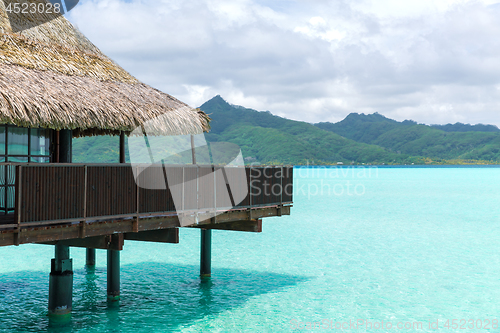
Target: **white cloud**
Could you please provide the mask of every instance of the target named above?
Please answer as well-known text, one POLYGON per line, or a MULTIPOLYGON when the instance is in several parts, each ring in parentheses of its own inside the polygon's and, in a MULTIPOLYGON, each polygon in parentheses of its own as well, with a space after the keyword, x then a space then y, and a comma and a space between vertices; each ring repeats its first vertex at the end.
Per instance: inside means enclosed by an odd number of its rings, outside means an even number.
POLYGON ((231 103, 273 112, 289 118, 313 122, 340 120, 351 112, 378 112, 397 119, 411 119, 427 123, 463 122, 500 124, 500 64, 498 60, 500 41, 499 1, 480 0, 366 0, 348 1, 298 0, 126 0, 83 0, 68 16, 96 45, 139 79, 196 106, 218 93, 231 103))
POLYGON ((366 0, 362 1, 354 2, 353 7, 362 12, 372 14, 382 18, 411 17, 423 16, 441 13, 460 8, 464 8, 471 4, 491 5, 500 3, 500 0, 402 0, 366 0))
POLYGON ((319 38, 331 42, 335 40, 340 40, 345 37, 345 33, 331 28, 328 26, 326 20, 319 16, 310 18, 308 24, 303 26, 299 26, 294 29, 294 32, 298 32, 310 37, 315 38, 319 38))

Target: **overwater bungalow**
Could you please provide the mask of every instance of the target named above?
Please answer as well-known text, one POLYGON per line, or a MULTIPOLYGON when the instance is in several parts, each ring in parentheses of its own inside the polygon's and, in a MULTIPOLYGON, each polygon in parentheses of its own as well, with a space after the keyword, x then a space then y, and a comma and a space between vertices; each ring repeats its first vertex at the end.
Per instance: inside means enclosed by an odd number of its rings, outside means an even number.
MULTIPOLYGON (((2 0, 0 7, 0 247, 33 243, 55 245, 55 256, 52 260, 49 289, 49 315, 66 315, 71 313, 73 270, 69 247, 87 247, 87 264, 94 264, 95 249, 108 249, 108 296, 111 300, 119 298, 119 256, 125 240, 179 243, 179 227, 201 228, 202 234, 200 274, 210 276, 211 229, 257 232, 262 231, 262 218, 290 214, 291 201, 292 169, 287 167, 230 167, 196 164, 194 148, 192 165, 174 165, 177 184, 183 184, 175 194, 171 183, 163 188, 149 188, 140 185, 137 179, 146 175, 151 166, 125 164, 125 140, 135 129, 147 126, 156 136, 194 135, 208 131, 210 119, 205 113, 139 81, 105 55, 60 14, 43 12, 17 13, 7 10, 12 1, 2 0), (115 134, 120 144, 120 157, 116 164, 72 164, 72 138, 115 134), (238 188, 247 191, 241 200, 235 201, 232 194, 238 188), (236 170, 245 177, 236 180, 236 170), (188 218, 184 224, 179 221, 181 215, 188 218), (223 202, 229 194, 231 205, 223 202), (259 191, 247 192, 252 187, 259 191), (177 194, 180 204, 174 200, 177 194)), ((48 4, 46 0, 17 1, 24 3, 48 4)))

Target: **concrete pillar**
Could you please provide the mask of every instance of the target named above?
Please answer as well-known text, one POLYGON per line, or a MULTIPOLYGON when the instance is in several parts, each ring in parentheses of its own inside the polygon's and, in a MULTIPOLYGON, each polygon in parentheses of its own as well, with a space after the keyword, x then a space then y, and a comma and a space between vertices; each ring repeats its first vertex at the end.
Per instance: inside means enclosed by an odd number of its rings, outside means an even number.
POLYGON ((55 257, 51 262, 51 271, 49 281, 49 302, 48 307, 50 316, 68 316, 71 314, 72 306, 72 292, 73 282, 72 259, 69 258, 69 246, 55 245, 55 257))
POLYGON ((211 277, 211 229, 201 229, 201 244, 200 269, 200 273, 201 277, 211 277))
POLYGON ((86 250, 86 266, 95 266, 95 258, 96 254, 95 249, 89 248, 88 248, 86 250))
POLYGON ((120 251, 114 250, 107 250, 107 297, 109 301, 115 301, 119 300, 120 296, 120 251))

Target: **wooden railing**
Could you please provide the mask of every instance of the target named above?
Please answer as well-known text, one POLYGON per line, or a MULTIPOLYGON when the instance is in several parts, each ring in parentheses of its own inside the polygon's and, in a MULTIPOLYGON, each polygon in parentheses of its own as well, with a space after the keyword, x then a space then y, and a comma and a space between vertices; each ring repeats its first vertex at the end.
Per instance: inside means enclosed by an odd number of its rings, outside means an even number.
POLYGON ((176 214, 194 211, 213 211, 288 204, 292 202, 293 182, 293 168, 280 166, 266 167, 218 167, 198 165, 172 166, 157 166, 121 164, 4 164, 5 166, 15 168, 15 204, 14 223, 21 227, 74 222, 75 221, 93 221, 167 214, 176 214))

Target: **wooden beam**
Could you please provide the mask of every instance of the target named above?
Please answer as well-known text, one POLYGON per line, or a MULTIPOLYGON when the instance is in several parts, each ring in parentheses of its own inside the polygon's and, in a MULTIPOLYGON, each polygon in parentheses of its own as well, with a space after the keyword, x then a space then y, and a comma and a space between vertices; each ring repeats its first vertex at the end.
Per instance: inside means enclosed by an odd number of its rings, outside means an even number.
MULTIPOLYGON (((0 246, 8 246, 18 244, 53 242, 60 240, 66 240, 78 238, 81 236, 80 232, 81 224, 77 223, 66 223, 58 225, 52 225, 24 228, 19 233, 14 229, 0 231, 0 246)), ((87 238, 91 237, 108 235, 116 233, 132 233, 137 231, 133 229, 135 219, 120 219, 95 222, 87 222, 85 229, 85 235, 87 238)), ((175 214, 170 216, 144 217, 140 218, 137 226, 139 232, 144 231, 174 228, 180 226, 178 218, 175 214)), ((250 209, 241 209, 228 211, 216 216, 217 224, 246 220, 250 220, 250 209)), ((258 207, 252 208, 252 219, 258 219, 273 216, 278 216, 278 206, 272 206, 270 207, 258 207)), ((203 213, 199 215, 201 221, 199 224, 200 227, 211 223, 210 219, 214 214, 206 214, 207 219, 203 221, 203 213)), ((290 215, 290 206, 282 206, 281 211, 282 215, 290 215)))
MULTIPOLYGON (((50 242, 60 240, 80 238, 80 224, 68 224, 63 225, 40 227, 24 229, 19 234, 19 240, 20 244, 50 242)), ((86 227, 86 237, 101 236, 117 233, 134 232, 132 220, 112 220, 98 222, 88 223, 86 227)), ((139 231, 148 230, 155 230, 176 227, 180 226, 177 216, 168 216, 166 217, 158 217, 140 220, 139 231)), ((0 246, 5 246, 14 245, 14 239, 17 234, 14 230, 5 230, 0 233, 0 246)))
POLYGON ((114 234, 110 236, 109 250, 114 250, 119 251, 123 250, 124 240, 124 234, 114 234))
MULTIPOLYGON (((245 220, 251 220, 275 216, 279 216, 280 212, 283 215, 290 215, 291 206, 273 206, 269 207, 255 207, 251 209, 236 209, 225 212, 216 216, 215 218, 217 223, 222 223, 238 221, 245 220)), ((203 225, 210 224, 213 217, 213 213, 209 213, 205 214, 198 214, 200 221, 198 225, 203 225)), ((194 227, 196 225, 191 225, 194 227)))
POLYGON ((112 235, 98 236, 94 237, 80 238, 70 239, 57 241, 47 242, 40 243, 40 244, 51 245, 60 245, 72 247, 79 247, 95 249, 101 249, 122 251, 124 243, 124 239, 123 234, 114 234, 112 235))
POLYGON ((238 231, 249 232, 262 232, 262 219, 257 219, 253 220, 244 220, 231 222, 206 224, 202 225, 192 226, 190 227, 197 228, 207 229, 220 230, 238 231))
POLYGON ((134 233, 124 233, 124 240, 144 241, 148 242, 171 243, 175 243, 175 244, 179 243, 179 228, 168 228, 170 229, 153 230, 134 233))

